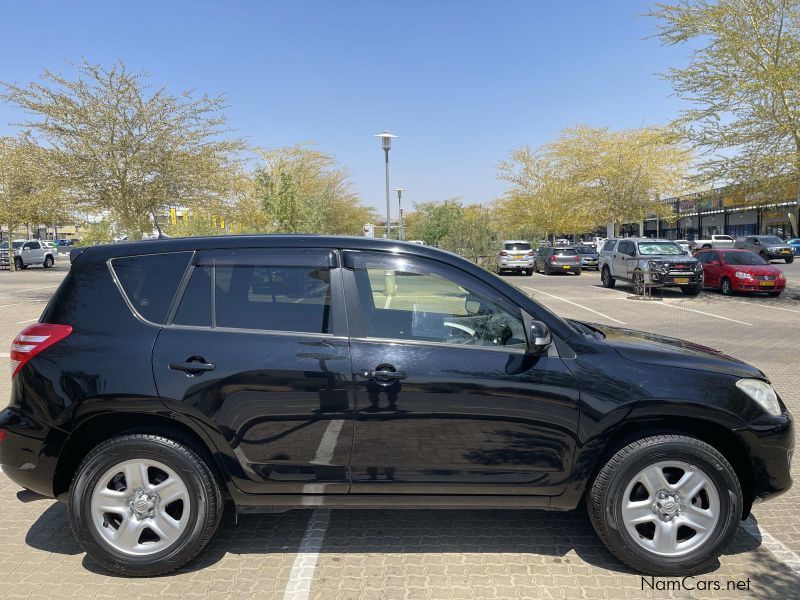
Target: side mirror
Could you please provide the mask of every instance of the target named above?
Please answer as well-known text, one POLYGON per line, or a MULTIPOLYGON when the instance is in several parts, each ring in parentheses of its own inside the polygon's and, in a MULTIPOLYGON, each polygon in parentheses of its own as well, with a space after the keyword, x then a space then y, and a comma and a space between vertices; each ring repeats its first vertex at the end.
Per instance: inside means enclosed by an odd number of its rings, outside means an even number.
POLYGON ((546 351, 552 342, 550 331, 546 324, 540 321, 531 321, 529 332, 528 349, 529 353, 537 355, 541 354, 546 351))

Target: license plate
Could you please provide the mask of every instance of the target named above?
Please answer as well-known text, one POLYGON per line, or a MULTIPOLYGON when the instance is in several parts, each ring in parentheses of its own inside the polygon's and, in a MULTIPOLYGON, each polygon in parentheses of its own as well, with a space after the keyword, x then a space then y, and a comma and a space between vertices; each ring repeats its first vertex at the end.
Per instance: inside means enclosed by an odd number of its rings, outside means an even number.
POLYGON ((762 281, 758 283, 762 287, 773 287, 775 286, 775 282, 773 281, 762 281))
POLYGON ((522 254, 515 254, 511 256, 513 257, 511 258, 516 259, 521 259, 525 256, 522 254))
POLYGON ((688 284, 689 282, 689 278, 687 277, 678 277, 673 280, 677 284, 688 284))
POLYGON ((572 268, 568 265, 565 265, 561 267, 564 269, 568 269, 572 268))

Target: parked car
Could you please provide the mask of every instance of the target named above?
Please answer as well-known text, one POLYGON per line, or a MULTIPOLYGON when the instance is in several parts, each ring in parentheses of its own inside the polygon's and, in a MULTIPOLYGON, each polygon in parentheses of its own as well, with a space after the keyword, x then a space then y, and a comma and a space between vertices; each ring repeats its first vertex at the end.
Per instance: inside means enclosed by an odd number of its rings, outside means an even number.
POLYGON ((755 293, 767 293, 772 296, 779 296, 786 286, 786 280, 783 272, 770 264, 758 255, 748 250, 730 249, 728 250, 706 250, 698 252, 697 259, 703 264, 704 276, 704 287, 720 289, 724 295, 731 295, 738 292, 755 293))
POLYGON ((787 244, 793 248, 793 252, 795 256, 800 256, 800 238, 794 238, 787 240, 787 244))
POLYGON ((204 549, 219 526, 226 502, 247 513, 323 506, 333 508, 519 508, 576 509, 584 498, 592 522, 604 543, 626 564, 647 574, 684 576, 706 570, 729 543, 754 502, 771 498, 789 489, 794 437, 792 417, 762 371, 704 346, 652 334, 559 318, 518 288, 460 257, 433 248, 387 240, 325 236, 221 236, 109 244, 71 250, 71 269, 37 323, 26 327, 11 344, 11 403, 0 415, 0 463, 6 476, 27 490, 63 500, 74 535, 94 562, 119 575, 152 576, 177 570, 204 549), (252 294, 252 285, 266 270, 292 271, 292 277, 271 280, 269 294, 252 294))
POLYGON ((714 248, 734 248, 735 239, 731 236, 722 234, 713 234, 710 238, 704 239, 696 239, 688 243, 691 250, 714 248))
MULTIPOLYGON (((32 265, 40 265, 46 268, 52 267, 55 263, 57 252, 53 249, 45 247, 41 241, 33 239, 31 240, 16 240, 12 241, 14 257, 13 257, 15 269, 20 270, 26 269, 32 265)), ((9 267, 9 256, 8 243, 4 241, 0 247, 0 266, 9 267)))
POLYGON ((580 258, 581 266, 582 269, 590 269, 599 270, 599 253, 593 246, 576 246, 575 249, 580 258))
POLYGON ((426 245, 425 241, 421 240, 408 240, 408 243, 420 245, 426 245))
POLYGON ((776 236, 764 235, 753 235, 740 238, 736 240, 734 247, 738 249, 746 249, 754 252, 768 262, 775 259, 780 259, 784 260, 786 264, 792 263, 794 259, 794 248, 776 236))
POLYGON ((573 273, 577 275, 581 275, 581 260, 576 249, 572 247, 565 248, 559 247, 545 247, 539 249, 535 256, 533 268, 535 271, 549 275, 556 273, 573 273))
POLYGON ((679 287, 684 294, 695 295, 701 292, 703 279, 702 265, 695 257, 689 256, 674 241, 643 238, 614 238, 606 241, 600 253, 601 280, 604 287, 613 288, 618 280, 631 284, 638 272, 648 272, 653 283, 667 287, 679 287))
POLYGON ((501 274, 506 271, 510 271, 527 275, 531 275, 533 271, 534 255, 530 242, 522 240, 508 240, 503 242, 502 248, 498 254, 497 261, 497 273, 501 274))
POLYGON ((73 240, 69 239, 59 239, 54 241, 57 246, 70 246, 74 245, 74 244, 73 240))

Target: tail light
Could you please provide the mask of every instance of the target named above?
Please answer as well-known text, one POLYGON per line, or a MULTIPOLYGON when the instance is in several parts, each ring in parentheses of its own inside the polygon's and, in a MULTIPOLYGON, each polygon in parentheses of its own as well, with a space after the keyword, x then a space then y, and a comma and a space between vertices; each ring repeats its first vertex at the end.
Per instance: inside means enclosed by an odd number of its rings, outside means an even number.
POLYGON ((500 254, 500 256, 508 256, 508 252, 505 251, 501 251, 500 254))
POLYGON ((550 262, 554 263, 557 262, 558 258, 556 255, 552 255, 551 257, 550 255, 550 262))
POLYGON ((20 332, 12 342, 10 356, 11 361, 12 379, 27 362, 44 350, 69 336, 74 328, 68 325, 37 323, 27 327, 20 332))
POLYGON ((533 256, 534 254, 534 252, 532 251, 528 251, 527 254, 527 256, 533 256))

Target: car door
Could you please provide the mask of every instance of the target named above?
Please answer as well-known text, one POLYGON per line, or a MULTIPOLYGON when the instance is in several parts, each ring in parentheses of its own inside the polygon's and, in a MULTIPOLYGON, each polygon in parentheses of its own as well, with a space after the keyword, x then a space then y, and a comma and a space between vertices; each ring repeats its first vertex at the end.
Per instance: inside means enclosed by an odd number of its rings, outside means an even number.
POLYGON ((347 337, 337 253, 328 249, 263 248, 196 252, 171 314, 156 343, 153 354, 153 368, 159 393, 169 407, 183 412, 222 433, 226 453, 236 458, 242 477, 237 483, 244 491, 258 493, 347 493, 350 483, 349 466, 352 437, 352 371, 347 337))
POLYGON ((578 394, 574 378, 556 352, 536 357, 528 355, 524 323, 529 318, 490 286, 452 266, 431 259, 367 252, 344 253, 344 275, 356 393, 351 493, 421 493, 554 495, 562 491, 573 460, 578 414, 578 394))
POLYGON ((628 266, 627 261, 628 257, 633 256, 635 252, 633 243, 629 241, 623 240, 618 243, 613 255, 613 275, 618 278, 626 279, 628 276, 628 266))

